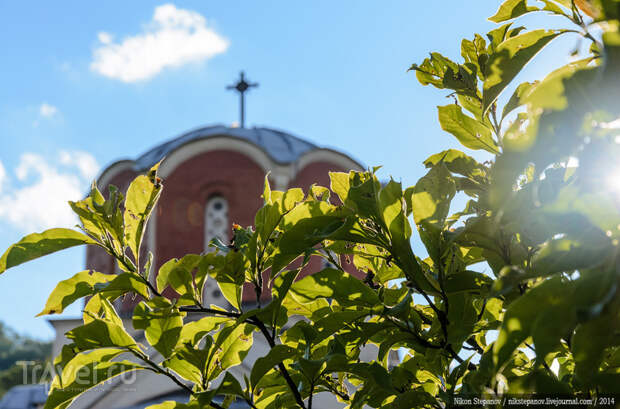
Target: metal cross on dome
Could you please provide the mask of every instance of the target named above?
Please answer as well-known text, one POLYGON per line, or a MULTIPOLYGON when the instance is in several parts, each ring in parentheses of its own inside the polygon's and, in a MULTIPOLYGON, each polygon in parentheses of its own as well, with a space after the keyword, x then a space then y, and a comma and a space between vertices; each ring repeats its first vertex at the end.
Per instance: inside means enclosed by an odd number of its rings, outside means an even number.
POLYGON ((243 71, 241 71, 240 76, 240 80, 236 84, 228 86, 227 87, 228 90, 236 90, 240 95, 240 127, 244 129, 245 121, 245 105, 244 94, 252 87, 258 87, 259 83, 250 83, 246 82, 243 71))

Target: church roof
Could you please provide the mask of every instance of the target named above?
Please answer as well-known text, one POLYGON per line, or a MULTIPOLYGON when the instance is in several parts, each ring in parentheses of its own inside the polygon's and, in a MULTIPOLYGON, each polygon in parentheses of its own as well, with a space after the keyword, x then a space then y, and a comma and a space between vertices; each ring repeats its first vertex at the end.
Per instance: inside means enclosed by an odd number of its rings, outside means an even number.
POLYGON ((220 125, 214 125, 193 130, 157 146, 145 153, 136 160, 136 167, 140 169, 147 169, 179 147, 187 143, 195 140, 213 137, 224 136, 246 140, 260 147, 276 162, 282 164, 287 164, 295 161, 303 154, 318 147, 314 144, 282 131, 263 127, 243 128, 232 128, 220 125))
POLYGON ((15 386, 8 391, 0 401, 0 409, 31 409, 42 408, 47 398, 47 393, 48 389, 46 384, 34 384, 32 385, 23 385, 15 386))

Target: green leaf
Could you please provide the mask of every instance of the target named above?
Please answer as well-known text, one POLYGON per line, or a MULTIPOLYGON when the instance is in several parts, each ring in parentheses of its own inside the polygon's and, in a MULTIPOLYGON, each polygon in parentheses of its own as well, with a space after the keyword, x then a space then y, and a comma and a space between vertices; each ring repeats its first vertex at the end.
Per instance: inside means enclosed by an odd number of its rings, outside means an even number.
POLYGON ((346 221, 342 216, 334 216, 328 215, 322 216, 320 215, 299 220, 291 227, 285 230, 279 242, 279 253, 273 263, 272 270, 272 275, 280 271, 296 258, 305 252, 312 249, 315 245, 328 238, 344 225, 346 221))
POLYGON ((108 348, 78 354, 64 366, 61 376, 56 378, 52 384, 50 392, 44 407, 46 409, 66 408, 80 395, 98 385, 118 375, 131 371, 148 369, 143 366, 129 361, 111 361, 111 359, 124 352, 122 349, 108 348))
POLYGON ((208 380, 212 380, 218 377, 221 372, 233 366, 239 365, 244 359, 251 347, 253 342, 253 326, 246 324, 241 324, 226 327, 219 331, 215 336, 211 354, 209 358, 208 366, 206 374, 208 380))
POLYGON ((453 149, 449 149, 433 155, 428 158, 424 161, 424 165, 428 168, 431 168, 440 163, 443 163, 451 172, 460 174, 467 177, 472 177, 481 175, 482 173, 481 169, 484 168, 475 159, 458 150, 453 149))
POLYGON ((193 345, 198 345, 202 338, 217 328, 223 323, 232 320, 229 318, 212 316, 214 317, 204 317, 196 321, 189 322, 183 326, 179 339, 179 343, 185 343, 189 342, 193 345))
POLYGON ((202 385, 206 380, 206 363, 213 343, 213 339, 210 335, 205 338, 205 342, 199 347, 194 347, 189 343, 182 344, 178 346, 172 356, 162 362, 163 366, 174 371, 181 377, 198 385, 202 385))
POLYGON ((326 360, 312 360, 303 358, 299 358, 297 362, 302 373, 310 382, 315 382, 322 372, 326 367, 326 360))
POLYGON ((509 100, 504 106, 502 113, 502 120, 511 112, 515 109, 524 104, 529 93, 534 89, 537 84, 536 82, 534 83, 524 82, 519 85, 515 90, 509 100))
MULTIPOLYGON (((611 195, 600 192, 585 192, 573 185, 570 185, 562 188, 557 196, 555 201, 544 206, 542 210, 545 214, 554 215, 575 213, 575 218, 585 216, 591 224, 597 227, 600 231, 613 236, 618 234, 617 226, 620 224, 620 214, 616 206, 616 199, 611 195)), ((587 232, 591 234, 587 239, 596 239, 597 244, 602 244, 605 242, 598 239, 593 233, 587 232)))
POLYGON ((447 68, 443 78, 443 84, 444 88, 454 90, 458 95, 458 96, 471 98, 471 102, 479 98, 479 93, 477 81, 478 64, 468 63, 464 65, 458 65, 457 70, 453 71, 453 69, 449 67, 447 68))
POLYGON ((203 257, 196 254, 188 254, 180 259, 174 258, 169 260, 160 267, 156 280, 157 284, 157 289, 160 293, 164 291, 169 284, 169 276, 172 271, 178 268, 181 268, 190 272, 197 268, 201 262, 203 257))
MULTIPOLYGON (((580 60, 571 62, 549 73, 542 81, 520 96, 521 102, 529 105, 534 109, 543 108, 541 109, 564 110, 568 105, 568 98, 572 90, 578 91, 578 87, 582 86, 583 80, 579 80, 571 82, 571 78, 578 72, 586 68, 589 70, 588 66, 591 61, 588 57, 580 60)), ((580 98, 582 93, 578 93, 580 98)))
POLYGON ((190 305, 194 305, 196 301, 200 301, 200 298, 194 286, 194 277, 191 272, 181 267, 174 268, 168 276, 168 282, 170 285, 180 296, 180 298, 176 300, 178 305, 186 304, 190 305))
POLYGON ((459 106, 455 104, 444 106, 439 106, 438 111, 439 121, 442 129, 452 134, 466 147, 472 149, 482 149, 492 153, 498 153, 499 151, 491 133, 491 129, 481 122, 464 114, 459 106))
POLYGON ((123 327, 113 322, 95 318, 91 322, 73 329, 66 334, 66 337, 73 340, 77 347, 81 350, 85 350, 98 348, 111 347, 137 348, 137 342, 127 333, 123 327))
POLYGON ((470 293, 460 292, 449 295, 449 301, 450 307, 448 315, 448 325, 447 329, 448 335, 448 342, 454 345, 461 345, 465 340, 471 336, 474 327, 477 321, 477 312, 473 303, 473 298, 470 293))
POLYGON ((141 302, 135 307, 133 315, 133 325, 135 329, 141 329, 145 331, 145 336, 148 342, 159 352, 166 358, 171 355, 179 339, 183 325, 183 318, 185 314, 181 312, 166 299, 162 297, 157 297, 145 302, 141 302))
POLYGON ((225 372, 224 378, 220 384, 217 389, 217 394, 230 395, 234 396, 245 397, 244 392, 239 382, 230 372, 225 372))
POLYGON ((78 216, 82 224, 82 228, 94 237, 101 237, 105 234, 102 229, 104 224, 102 219, 99 214, 95 211, 95 207, 100 208, 105 203, 105 199, 99 190, 95 181, 93 181, 91 185, 91 189, 88 197, 80 201, 76 202, 69 201, 69 204, 72 209, 78 216))
POLYGON ((501 43, 490 57, 487 67, 487 75, 483 89, 483 109, 485 113, 496 100, 499 95, 534 56, 552 40, 558 36, 566 32, 565 30, 548 30, 541 29, 530 31, 508 39, 501 43))
MULTIPOLYGON (((487 33, 487 37, 490 43, 486 50, 490 53, 493 53, 501 43, 507 39, 515 36, 519 34, 519 32, 525 29, 525 27, 518 27, 511 30, 512 23, 507 23, 503 25, 494 29, 487 33)), ((485 63, 485 75, 486 73, 486 63, 488 63, 488 57, 485 63)))
POLYGON ((286 296, 293 282, 296 278, 300 270, 287 270, 289 271, 284 271, 277 276, 273 281, 272 295, 273 299, 270 305, 273 309, 271 320, 272 326, 275 326, 277 321, 278 316, 281 310, 282 303, 286 296))
POLYGON ((391 181, 379 192, 379 206, 383 221, 388 231, 391 245, 391 251, 394 258, 398 260, 398 264, 401 269, 409 273, 408 279, 415 275, 417 284, 424 290, 431 291, 437 287, 432 284, 430 277, 426 276, 420 267, 412 250, 410 242, 412 231, 407 216, 407 201, 403 198, 403 194, 401 184, 391 181))
POLYGON ((431 84, 440 89, 446 88, 445 87, 444 77, 449 69, 453 73, 458 71, 458 64, 457 64, 440 54, 433 51, 430 58, 426 58, 421 65, 413 64, 408 70, 415 70, 417 79, 423 85, 431 84))
POLYGON ((121 273, 113 277, 114 279, 106 283, 101 283, 95 284, 95 290, 103 294, 108 298, 115 298, 125 294, 132 292, 146 299, 149 299, 149 290, 144 280, 144 278, 136 273, 121 273))
POLYGON ((349 327, 357 321, 365 317, 373 314, 372 310, 366 308, 362 308, 354 311, 349 310, 341 311, 335 311, 326 315, 322 318, 314 321, 314 328, 318 333, 313 341, 313 342, 317 343, 330 337, 337 333, 341 329, 345 327, 349 327))
POLYGON ((488 19, 493 22, 498 23, 513 19, 520 16, 533 11, 538 11, 538 8, 527 5, 527 0, 507 0, 502 3, 499 9, 495 15, 488 19))
POLYGON ((264 202, 264 204, 270 204, 272 203, 271 194, 271 189, 269 181, 269 175, 270 171, 265 175, 264 182, 264 190, 262 195, 264 202))
POLYGON ((303 191, 298 188, 291 189, 285 192, 273 191, 269 190, 268 180, 265 181, 266 186, 264 195, 268 194, 270 199, 257 213, 255 219, 256 232, 258 239, 262 246, 266 246, 268 240, 284 215, 290 211, 299 203, 303 201, 304 197, 303 191))
POLYGON ((448 214, 451 201, 456 193, 456 188, 450 173, 445 165, 440 164, 431 168, 427 174, 418 181, 413 189, 411 201, 415 223, 418 225, 423 224, 428 225, 440 230, 443 228, 443 223, 448 214))
MULTIPOLYGON (((461 42, 461 54, 466 63, 473 64, 476 68, 479 79, 484 79, 484 61, 488 58, 486 42, 484 38, 476 33, 473 40, 463 39, 461 42)), ((476 92, 476 97, 474 98, 469 96, 459 95, 459 100, 463 105, 467 109, 475 115, 477 119, 482 119, 481 102, 476 92)), ((476 91, 478 87, 476 83, 476 91)))
MULTIPOLYGON (((618 318, 620 311, 620 297, 616 294, 617 289, 612 287, 614 291, 611 293, 616 295, 607 306, 599 304, 599 310, 601 314, 577 326, 571 340, 573 358, 575 362, 575 376, 580 384, 588 386, 592 385, 594 381, 594 375, 598 372, 605 355, 605 350, 610 347, 618 344, 618 332, 620 329, 620 322, 618 318)), ((587 286, 579 288, 577 294, 588 290, 592 291, 592 287, 596 284, 595 280, 587 286)), ((602 287, 606 286, 609 290, 609 280, 599 280, 604 283, 602 287)), ((590 301, 586 299, 581 301, 582 306, 585 301, 590 301)), ((611 278, 616 274, 612 273, 611 278)))
POLYGON ((57 374, 50 386, 52 388, 63 388, 68 384, 74 382, 80 368, 91 363, 102 362, 109 361, 125 352, 123 348, 103 348, 92 351, 80 352, 75 350, 74 345, 65 345, 60 355, 54 360, 55 370, 57 374))
POLYGON ((515 379, 510 382, 508 392, 512 394, 530 394, 544 391, 545 394, 557 396, 568 396, 574 393, 567 383, 558 381, 557 377, 551 375, 546 371, 540 370, 534 370, 522 376, 515 379))
POLYGON ((261 357, 256 360, 252 368, 250 378, 250 383, 254 389, 262 377, 278 364, 287 359, 291 359, 296 356, 297 350, 286 345, 276 345, 263 357, 261 357))
POLYGON ((95 292, 95 284, 106 283, 117 276, 86 270, 78 273, 66 280, 60 281, 50 295, 43 310, 37 316, 52 314, 61 314, 65 308, 74 302, 86 296, 91 295, 95 292))
POLYGON ((570 327, 574 325, 575 318, 575 308, 572 302, 572 297, 575 287, 569 282, 565 282, 558 276, 541 283, 510 304, 505 314, 501 329, 493 348, 493 357, 496 368, 501 368, 508 360, 516 348, 532 333, 532 329, 541 315, 541 305, 549 314, 543 318, 544 323, 554 322, 558 325, 553 329, 553 333, 544 333, 545 337, 552 337, 549 339, 545 339, 545 343, 557 343, 570 327))
POLYGON ((379 303, 379 299, 376 293, 358 279, 344 272, 334 269, 326 269, 304 278, 292 284, 288 296, 295 298, 299 303, 303 303, 315 300, 319 298, 331 298, 335 299, 342 305, 356 305, 372 307, 379 303))
POLYGON ((289 295, 284 300, 282 304, 288 311, 289 315, 300 315, 313 320, 320 318, 325 312, 330 310, 328 302, 323 298, 319 298, 313 301, 308 301, 306 300, 300 301, 293 297, 289 295))
POLYGON ((445 290, 447 294, 451 294, 463 292, 472 292, 481 295, 485 295, 489 290, 493 282, 493 281, 488 275, 473 271, 465 270, 448 276, 446 277, 445 290))
POLYGON ((79 232, 70 229, 60 228, 53 228, 40 233, 34 233, 26 236, 19 241, 8 248, 0 258, 0 275, 8 269, 37 258, 68 248, 86 244, 97 244, 93 239, 79 232))
POLYGON ((406 216, 406 204, 404 200, 401 184, 392 180, 379 192, 379 204, 383 221, 392 238, 392 243, 397 242, 399 246, 403 246, 406 242, 408 245, 412 232, 411 227, 406 216))
POLYGON ((338 172, 329 172, 330 182, 330 189, 337 194, 340 199, 341 203, 345 203, 347 200, 350 187, 350 182, 349 184, 350 177, 348 173, 338 172))
POLYGON ((329 202, 329 201, 331 194, 329 189, 325 187, 313 184, 310 188, 308 194, 308 199, 310 199, 318 201, 324 201, 329 202))
POLYGON ((123 253, 125 247, 123 217, 121 210, 121 205, 123 200, 123 196, 114 185, 109 185, 109 198, 106 200, 98 189, 95 183, 92 184, 90 195, 86 198, 77 202, 69 202, 72 209, 79 217, 82 224, 82 228, 102 243, 110 244, 113 251, 119 254, 123 253))
POLYGON ((541 249, 536 253, 531 262, 533 272, 527 276, 545 276, 560 272, 571 272, 571 271, 594 267, 604 262, 608 257, 613 255, 614 247, 610 241, 602 232, 598 238, 590 233, 589 240, 583 240, 568 238, 560 238, 551 240, 541 246, 541 249))
POLYGON ((378 193, 380 189, 381 185, 374 173, 370 172, 350 172, 350 188, 348 194, 347 200, 344 204, 350 209, 355 210, 360 217, 367 218, 380 217, 377 200, 378 193))
POLYGON ((225 255, 224 264, 210 273, 214 276, 223 295, 230 304, 238 310, 241 310, 241 296, 243 284, 245 280, 246 260, 241 252, 230 252, 225 255))
MULTIPOLYGON (((554 14, 566 17, 572 20, 577 24, 580 23, 570 15, 553 1, 551 0, 541 0, 545 5, 542 10, 550 12, 554 14)), ((555 0, 568 9, 571 9, 571 0, 555 0)))
POLYGON ((141 175, 134 179, 128 188, 125 202, 124 221, 124 225, 125 239, 134 256, 136 262, 136 266, 140 266, 139 260, 140 256, 140 248, 146 227, 152 211, 156 204, 162 189, 162 185, 156 174, 159 163, 150 169, 148 176, 141 175))

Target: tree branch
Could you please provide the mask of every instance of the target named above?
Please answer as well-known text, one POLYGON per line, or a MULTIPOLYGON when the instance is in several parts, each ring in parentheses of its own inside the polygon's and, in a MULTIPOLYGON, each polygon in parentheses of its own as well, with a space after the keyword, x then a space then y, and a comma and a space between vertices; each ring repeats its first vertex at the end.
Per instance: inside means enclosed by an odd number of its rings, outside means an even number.
MULTIPOLYGON (((282 362, 277 365, 280 372, 286 381, 290 389, 293 394, 298 405, 305 409, 306 407, 301 396, 301 395, 286 368, 282 362)), ((271 336, 264 323, 255 317, 252 317, 247 320, 254 325, 259 328, 271 348, 275 347, 275 340, 271 336)))

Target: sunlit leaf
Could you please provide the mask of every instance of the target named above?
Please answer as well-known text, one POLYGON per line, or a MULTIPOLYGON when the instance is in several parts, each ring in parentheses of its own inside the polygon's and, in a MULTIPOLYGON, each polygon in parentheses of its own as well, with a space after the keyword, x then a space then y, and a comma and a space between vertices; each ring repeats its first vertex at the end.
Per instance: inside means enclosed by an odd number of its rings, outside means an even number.
POLYGON ((93 319, 91 322, 73 329, 66 334, 67 338, 72 339, 73 341, 80 350, 85 350, 106 347, 114 347, 137 348, 137 343, 126 331, 123 327, 113 322, 100 319, 93 319))
POLYGON ((253 365, 250 377, 251 385, 256 386, 262 377, 274 367, 284 360, 293 358, 297 353, 296 349, 290 347, 285 345, 276 345, 263 357, 258 358, 253 365))
POLYGON ((498 23, 513 19, 520 16, 532 11, 537 11, 538 8, 531 6, 527 5, 527 0, 505 0, 501 5, 499 9, 495 15, 488 19, 493 22, 498 23))
POLYGON ((498 148, 492 136, 491 129, 484 124, 464 114, 458 105, 453 104, 445 106, 438 106, 439 121, 442 129, 452 134, 466 147, 472 149, 482 149, 492 153, 498 153, 498 148))
POLYGON ((380 301, 375 292, 359 280, 348 274, 338 270, 332 269, 326 269, 311 275, 303 278, 292 285, 289 291, 289 296, 301 302, 310 301, 320 298, 333 298, 343 305, 356 305, 373 306, 380 301))
POLYGON ((141 175, 134 179, 127 190, 124 215, 125 238, 133 254, 136 261, 136 265, 140 265, 139 261, 140 255, 140 247, 150 215, 157 202, 162 190, 162 185, 156 173, 159 166, 159 162, 150 170, 148 175, 141 175))
POLYGON ((183 318, 185 314, 180 312, 169 301, 164 298, 159 297, 151 299, 147 302, 141 302, 135 307, 133 315, 133 324, 134 328, 144 330, 145 336, 148 342, 159 352, 165 357, 169 357, 174 349, 179 339, 183 325, 183 318))
POLYGON ((110 379, 122 374, 130 371, 143 370, 147 368, 139 364, 125 360, 121 361, 111 361, 111 359, 122 353, 123 349, 117 349, 107 348, 94 351, 78 354, 63 367, 62 377, 62 387, 59 378, 55 379, 44 407, 46 409, 66 408, 72 403, 74 399, 98 385, 110 379))
POLYGON ((551 41, 566 31, 556 30, 545 30, 542 29, 530 31, 508 39, 500 44, 495 51, 490 57, 487 67, 487 76, 484 83, 483 98, 483 108, 485 112, 495 101, 499 95, 531 59, 551 41))
POLYGON ((60 228, 53 228, 40 233, 34 233, 26 236, 19 241, 8 248, 0 258, 0 275, 8 269, 34 259, 68 248, 86 244, 97 244, 94 240, 87 236, 79 232, 70 229, 60 228))
POLYGON ((104 283, 109 281, 117 276, 86 270, 76 274, 72 277, 66 280, 60 281, 49 297, 43 310, 37 316, 52 314, 61 314, 65 308, 77 300, 94 293, 96 284, 104 283))

